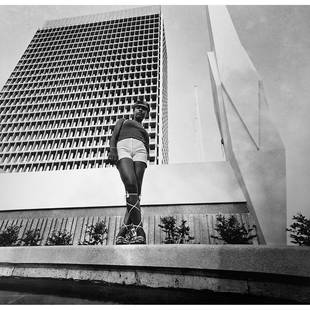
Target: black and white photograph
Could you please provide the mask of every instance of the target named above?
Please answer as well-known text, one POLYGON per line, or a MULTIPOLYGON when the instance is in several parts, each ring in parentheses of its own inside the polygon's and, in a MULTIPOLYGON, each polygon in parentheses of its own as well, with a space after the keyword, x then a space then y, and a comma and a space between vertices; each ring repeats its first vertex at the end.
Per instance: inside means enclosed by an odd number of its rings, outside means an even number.
POLYGON ((138 4, 72 3, 66 2, 37 4, 3 3, 0 7, 0 305, 287 305, 310 304, 310 121, 310 35, 310 5, 277 4, 269 5, 181 3, 138 4))

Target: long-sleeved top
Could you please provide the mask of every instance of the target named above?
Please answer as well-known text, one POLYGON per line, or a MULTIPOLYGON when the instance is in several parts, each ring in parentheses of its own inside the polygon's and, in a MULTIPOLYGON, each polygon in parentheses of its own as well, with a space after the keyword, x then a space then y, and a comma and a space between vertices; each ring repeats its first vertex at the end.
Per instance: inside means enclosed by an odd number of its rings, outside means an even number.
POLYGON ((149 136, 147 132, 144 128, 143 125, 134 120, 129 119, 129 120, 120 119, 117 123, 119 122, 123 122, 122 127, 119 133, 118 137, 118 141, 129 138, 133 138, 142 141, 144 144, 147 152, 149 155, 149 136))

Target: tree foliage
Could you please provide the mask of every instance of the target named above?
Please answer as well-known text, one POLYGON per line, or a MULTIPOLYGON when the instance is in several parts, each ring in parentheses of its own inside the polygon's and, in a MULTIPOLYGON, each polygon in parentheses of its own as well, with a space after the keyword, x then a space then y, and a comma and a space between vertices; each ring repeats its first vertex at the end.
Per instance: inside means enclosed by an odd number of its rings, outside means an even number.
POLYGON ((21 227, 17 225, 10 225, 0 232, 0 246, 14 246, 18 245, 18 235, 21 227))
POLYGON ((66 230, 62 231, 55 231, 55 229, 52 233, 52 234, 47 240, 46 245, 54 246, 55 245, 71 245, 72 239, 72 234, 68 233, 66 230))
POLYGON ((234 215, 232 215, 227 218, 223 215, 219 214, 216 216, 217 222, 215 229, 218 232, 219 236, 210 235, 215 239, 222 240, 228 244, 252 244, 252 239, 256 237, 256 234, 253 235, 252 232, 255 231, 255 225, 252 226, 252 228, 246 226, 240 223, 234 215))
POLYGON ((107 238, 108 229, 107 229, 105 221, 100 221, 93 225, 86 225, 86 229, 85 233, 87 237, 88 234, 88 238, 87 238, 80 244, 87 245, 94 245, 103 244, 104 240, 108 239, 107 238))
POLYGON ((40 241, 42 240, 42 239, 40 235, 40 230, 38 229, 29 229, 29 230, 25 232, 25 236, 24 237, 20 239, 20 245, 25 246, 38 246, 40 241))
POLYGON ((310 219, 307 219, 305 216, 300 213, 296 214, 298 215, 293 216, 294 223, 290 225, 290 228, 286 230, 290 232, 291 232, 290 236, 293 240, 291 242, 300 246, 310 246, 310 219))
POLYGON ((166 233, 165 239, 162 243, 169 244, 183 244, 188 243, 192 240, 195 238, 189 234, 190 229, 186 224, 187 220, 181 220, 181 223, 178 227, 176 224, 176 218, 172 216, 165 216, 167 217, 160 218, 161 222, 162 223, 158 225, 162 230, 162 231, 166 233))

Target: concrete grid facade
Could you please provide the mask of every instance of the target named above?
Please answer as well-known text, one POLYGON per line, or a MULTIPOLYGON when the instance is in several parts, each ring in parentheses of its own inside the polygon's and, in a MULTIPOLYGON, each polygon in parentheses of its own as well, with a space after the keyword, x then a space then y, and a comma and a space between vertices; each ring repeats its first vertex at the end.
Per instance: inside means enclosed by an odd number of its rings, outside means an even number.
POLYGON ((121 117, 129 118, 133 111, 132 106, 137 99, 144 99, 150 104, 151 110, 149 116, 142 124, 150 135, 150 164, 168 164, 168 120, 167 97, 167 55, 163 21, 160 6, 153 6, 129 10, 50 21, 38 30, 0 93, 0 172, 17 172, 96 168, 105 167, 104 160, 107 156, 110 138, 117 120, 121 117))

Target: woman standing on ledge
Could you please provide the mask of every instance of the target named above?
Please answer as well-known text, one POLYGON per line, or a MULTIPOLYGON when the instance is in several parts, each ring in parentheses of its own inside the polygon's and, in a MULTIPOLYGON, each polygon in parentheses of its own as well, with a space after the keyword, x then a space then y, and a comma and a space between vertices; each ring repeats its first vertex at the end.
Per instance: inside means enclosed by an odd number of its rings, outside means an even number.
POLYGON ((140 203, 140 197, 143 177, 149 155, 149 137, 147 131, 143 128, 142 121, 146 117, 150 110, 149 105, 143 101, 137 101, 134 105, 133 118, 128 120, 123 118, 117 121, 110 142, 110 151, 108 161, 112 164, 116 164, 126 191, 126 200, 127 208, 123 223, 116 238, 116 244, 146 244, 146 238, 142 225, 140 203))

